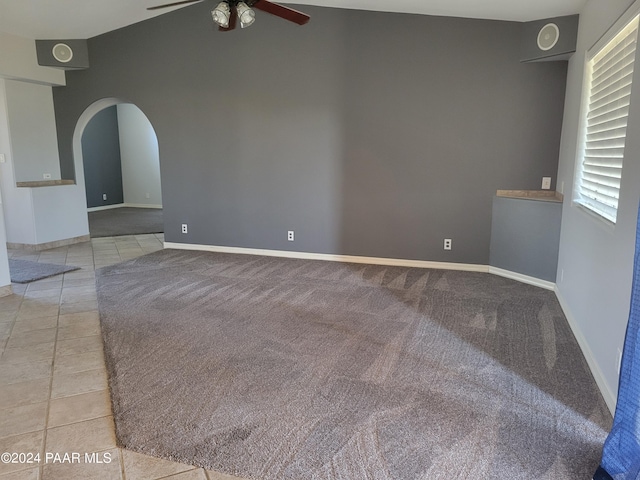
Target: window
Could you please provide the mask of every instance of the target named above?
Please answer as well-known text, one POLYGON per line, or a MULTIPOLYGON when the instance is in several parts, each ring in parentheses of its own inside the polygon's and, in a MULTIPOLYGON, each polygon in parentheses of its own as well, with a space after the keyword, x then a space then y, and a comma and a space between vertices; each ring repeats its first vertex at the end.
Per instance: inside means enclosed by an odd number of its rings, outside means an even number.
POLYGON ((588 60, 586 74, 585 105, 583 109, 583 131, 579 152, 577 195, 576 202, 614 223, 616 222, 619 195, 623 164, 635 57, 639 19, 637 15, 632 21, 602 47, 597 49, 588 60))

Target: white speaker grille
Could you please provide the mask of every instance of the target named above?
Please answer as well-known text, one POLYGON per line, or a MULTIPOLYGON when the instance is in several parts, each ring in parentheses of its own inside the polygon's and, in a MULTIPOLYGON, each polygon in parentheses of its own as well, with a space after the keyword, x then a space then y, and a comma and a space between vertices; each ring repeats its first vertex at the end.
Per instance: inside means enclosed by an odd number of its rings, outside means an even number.
POLYGON ((560 34, 559 29, 557 25, 553 23, 549 23, 542 27, 538 34, 537 41, 538 46, 540 50, 547 51, 553 48, 557 43, 559 39, 560 34))
POLYGON ((59 62, 63 63, 67 63, 71 61, 73 57, 73 50, 67 45, 63 43, 57 43, 52 49, 52 53, 55 59, 59 62))

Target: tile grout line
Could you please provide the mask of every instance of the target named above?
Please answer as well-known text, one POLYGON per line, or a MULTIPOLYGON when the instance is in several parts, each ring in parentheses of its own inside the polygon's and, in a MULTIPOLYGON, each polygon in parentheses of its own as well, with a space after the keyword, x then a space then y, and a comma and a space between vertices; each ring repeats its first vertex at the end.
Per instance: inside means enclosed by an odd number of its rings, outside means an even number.
MULTIPOLYGON (((58 311, 56 321, 56 329, 54 341, 54 346, 52 356, 48 399, 45 414, 45 422, 43 436, 42 446, 41 448, 44 455, 46 455, 46 445, 50 411, 52 398, 52 392, 54 377, 55 361, 59 329, 60 303, 64 286, 64 273, 63 276, 62 285, 60 291, 60 295, 58 299, 58 311)), ((44 464, 41 464, 39 470, 39 478, 43 478, 44 474, 44 464)))

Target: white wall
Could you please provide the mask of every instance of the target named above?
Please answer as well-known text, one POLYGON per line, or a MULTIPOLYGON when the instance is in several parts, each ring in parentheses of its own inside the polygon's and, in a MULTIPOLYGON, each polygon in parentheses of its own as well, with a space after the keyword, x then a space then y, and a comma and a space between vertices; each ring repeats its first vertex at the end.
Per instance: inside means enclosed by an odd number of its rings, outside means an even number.
MULTIPOLYGON (((14 156, 14 147, 17 147, 18 156, 31 159, 28 165, 29 172, 35 172, 35 178, 28 178, 24 180, 42 180, 42 173, 52 173, 52 179, 60 178, 60 172, 51 86, 65 85, 65 71, 38 66, 34 40, 0 33, 0 153, 5 154, 6 162, 0 164, 0 182, 7 242, 34 245, 89 235, 83 184, 67 186, 35 188, 17 188, 15 182, 23 180, 18 159, 14 156), (33 151, 30 143, 34 144, 36 153, 24 153, 33 151), (46 141, 41 141, 44 134, 46 141), (35 98, 27 98, 31 94, 35 98)), ((5 243, 0 242, 0 258, 6 251, 5 243)))
POLYGON ((5 288, 11 284, 6 245, 6 234, 2 201, 2 189, 0 185, 0 296, 5 289, 5 288))
POLYGON ((0 77, 0 153, 5 154, 5 163, 0 163, 0 181, 3 198, 4 218, 6 229, 7 241, 11 243, 35 244, 35 225, 33 221, 33 207, 30 192, 23 188, 16 188, 15 183, 14 166, 9 128, 6 100, 5 80, 0 77))
POLYGON ((158 142, 154 129, 144 113, 137 107, 131 104, 119 104, 117 107, 124 196, 124 203, 128 205, 140 205, 162 207, 158 142))
POLYGON ((632 0, 589 0, 581 13, 577 53, 570 60, 558 176, 558 185, 564 184, 565 199, 564 204, 556 291, 603 394, 610 408, 614 408, 618 385, 618 349, 622 348, 628 318, 634 255, 636 222, 640 197, 640 66, 636 64, 632 105, 629 121, 617 225, 608 225, 572 202, 580 112, 586 52, 616 21, 634 1, 632 0))
POLYGON ((15 182, 43 180, 45 173, 51 175, 51 179, 60 179, 60 167, 54 109, 52 87, 19 81, 6 80, 6 96, 14 163, 15 182))
POLYGON ((37 57, 35 44, 34 40, 21 37, 0 32, 0 77, 12 79, 24 79, 33 82, 48 85, 65 85, 65 74, 63 70, 39 66, 37 62, 37 57))

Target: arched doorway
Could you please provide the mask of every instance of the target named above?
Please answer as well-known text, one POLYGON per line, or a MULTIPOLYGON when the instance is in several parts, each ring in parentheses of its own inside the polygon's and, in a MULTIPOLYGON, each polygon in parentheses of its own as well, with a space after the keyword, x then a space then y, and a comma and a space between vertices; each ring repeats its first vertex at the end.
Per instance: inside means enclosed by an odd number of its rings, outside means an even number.
POLYGON ((162 201, 158 143, 155 131, 146 115, 135 105, 127 101, 110 97, 94 103, 80 116, 74 133, 73 146, 77 183, 81 182, 86 195, 90 234, 93 238, 126 235, 158 234, 163 232, 162 201))

